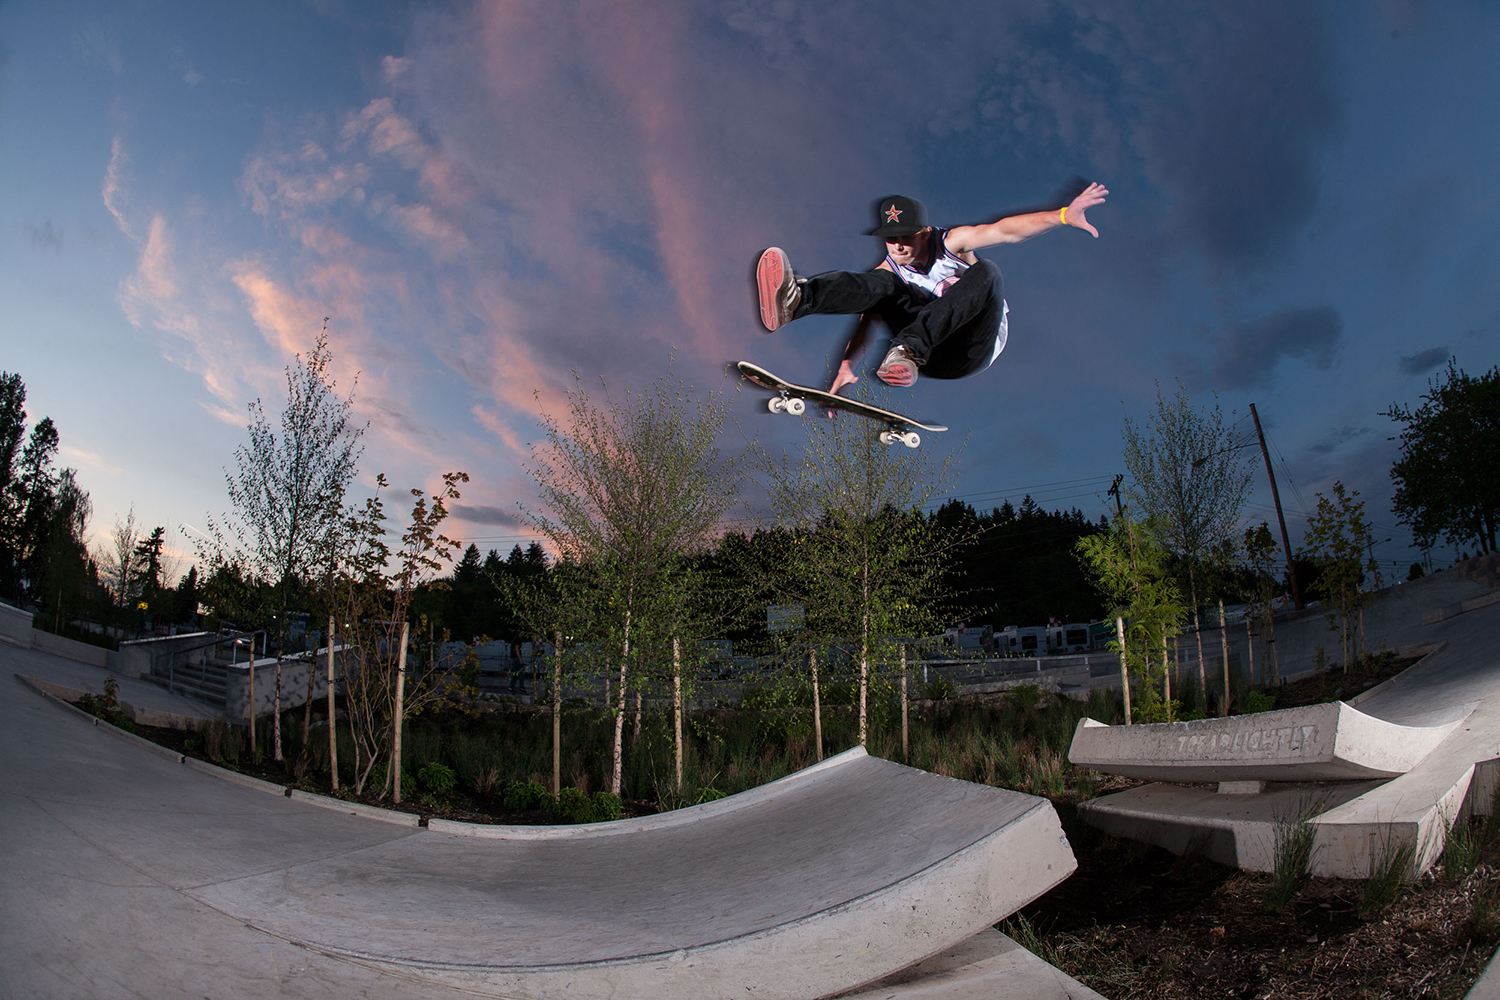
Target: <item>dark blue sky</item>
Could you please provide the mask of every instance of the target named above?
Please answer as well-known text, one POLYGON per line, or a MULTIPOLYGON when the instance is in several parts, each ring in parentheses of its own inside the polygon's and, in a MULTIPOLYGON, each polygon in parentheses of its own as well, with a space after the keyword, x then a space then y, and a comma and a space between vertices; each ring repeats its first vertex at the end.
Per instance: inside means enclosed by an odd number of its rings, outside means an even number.
MULTIPOLYGON (((3 367, 26 378, 32 416, 52 415, 105 530, 133 504, 143 522, 193 528, 225 506, 222 470, 243 438, 247 400, 280 397, 280 369, 328 322, 338 371, 372 425, 363 468, 406 488, 461 468, 473 476, 456 533, 488 549, 523 540, 514 512, 532 493, 522 465, 540 405, 557 414, 576 373, 622 390, 647 385, 675 347, 677 372, 704 391, 723 388, 722 364, 745 357, 790 377, 820 379, 846 328, 840 320, 803 320, 770 337, 759 332, 747 276, 759 249, 778 243, 801 271, 870 266, 869 203, 890 191, 922 198, 939 225, 1047 206, 1077 177, 1107 183, 1110 201, 1089 214, 1102 239, 1069 230, 986 253, 1003 268, 1011 314, 1009 347, 988 373, 956 383, 918 382, 909 408, 956 430, 931 444, 964 443, 953 491, 984 507, 1025 494, 1097 515, 1119 460, 1123 418, 1144 418, 1160 382, 1241 418, 1256 401, 1278 452, 1294 537, 1319 492, 1339 478, 1365 496, 1388 567, 1409 561, 1408 535, 1389 511, 1393 424, 1377 414, 1393 402, 1413 403, 1449 356, 1473 373, 1500 362, 1496 170, 1500 157, 1500 7, 1478 3, 955 3, 930 12, 878 1, 670 3, 369 4, 326 0, 241 7, 163 2, 0 5, 0 302, 5 303, 3 367)), ((726 447, 798 441, 795 424, 758 415, 760 397, 739 393, 726 447)), ((1271 516, 1259 466, 1250 519, 1271 516)))

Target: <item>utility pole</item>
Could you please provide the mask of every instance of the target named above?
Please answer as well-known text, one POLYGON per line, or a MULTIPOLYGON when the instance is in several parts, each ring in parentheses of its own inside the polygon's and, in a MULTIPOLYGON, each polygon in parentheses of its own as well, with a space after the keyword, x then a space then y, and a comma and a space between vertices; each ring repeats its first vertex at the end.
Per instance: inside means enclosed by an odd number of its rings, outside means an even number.
POLYGON ((1304 606, 1298 582, 1278 490, 1265 438, 1255 405, 1253 402, 1249 406, 1265 463, 1276 509, 1288 570, 1288 576, 1292 591, 1294 606, 1297 610, 1302 610, 1304 606))

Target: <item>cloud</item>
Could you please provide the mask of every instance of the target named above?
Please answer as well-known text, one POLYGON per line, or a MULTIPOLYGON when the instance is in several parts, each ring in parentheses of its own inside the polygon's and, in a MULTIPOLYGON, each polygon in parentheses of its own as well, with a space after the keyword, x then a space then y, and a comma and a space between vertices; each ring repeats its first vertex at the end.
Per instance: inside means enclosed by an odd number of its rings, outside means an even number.
POLYGON ((517 511, 482 505, 453 504, 449 509, 452 515, 468 523, 495 526, 518 531, 523 530, 529 531, 529 527, 520 517, 517 511))
POLYGON ((1450 349, 1447 345, 1443 345, 1419 352, 1411 356, 1400 356, 1399 361, 1399 368, 1402 373, 1408 376, 1415 376, 1424 374, 1442 365, 1450 355, 1450 349))
POLYGON ((1372 429, 1368 427, 1361 427, 1345 426, 1336 430, 1320 441, 1308 447, 1308 451, 1315 455, 1326 456, 1339 450, 1348 443, 1371 433, 1372 429))
POLYGON ((1262 319, 1247 324, 1229 324, 1220 344, 1211 370, 1215 383, 1221 386, 1239 388, 1264 387, 1283 357, 1303 359, 1319 370, 1327 370, 1332 366, 1344 323, 1334 306, 1324 305, 1314 307, 1284 308, 1262 319))
POLYGON ((76 43, 85 55, 103 65, 115 75, 120 76, 124 71, 124 63, 118 39, 118 29, 112 19, 104 18, 92 18, 84 21, 75 36, 76 43))

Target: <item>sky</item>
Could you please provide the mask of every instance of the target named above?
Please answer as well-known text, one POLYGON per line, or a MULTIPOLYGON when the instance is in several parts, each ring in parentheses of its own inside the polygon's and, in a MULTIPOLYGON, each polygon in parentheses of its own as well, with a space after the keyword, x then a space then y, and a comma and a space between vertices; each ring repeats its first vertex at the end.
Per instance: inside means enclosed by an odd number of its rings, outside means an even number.
POLYGON ((957 454, 949 493, 984 510, 1030 493, 1040 504, 1106 514, 1126 417, 1145 420, 1160 386, 1221 410, 1245 442, 1255 481, 1246 523, 1275 518, 1247 411, 1255 402, 1269 437, 1294 546, 1316 501, 1337 480, 1362 493, 1388 576, 1417 556, 1390 508, 1396 425, 1380 414, 1393 403, 1414 404, 1450 358, 1475 375, 1500 362, 1500 59, 1500 5, 1489 3, 1103 3, 1061 0, 905 5, 878 0, 408 3, 266 0, 254 4, 27 2, 0 3, 0 367, 24 377, 31 421, 50 415, 95 509, 90 530, 100 539, 131 510, 142 526, 166 525, 183 568, 205 523, 228 510, 225 481, 256 398, 278 413, 286 366, 327 328, 334 374, 367 428, 360 483, 432 489, 447 470, 470 474, 448 534, 503 553, 533 537, 519 513, 537 494, 525 465, 543 413, 564 417, 569 390, 640 391, 664 374, 729 398, 724 450, 796 448, 803 429, 725 376, 725 363, 749 359, 795 381, 826 381, 849 320, 814 316, 767 336, 758 323, 750 272, 763 247, 781 245, 800 274, 873 266, 872 202, 892 192, 918 197, 941 227, 1049 207, 1080 178, 1106 183, 1110 199, 1088 213, 1101 238, 1068 228, 982 253, 1002 268, 1010 311, 1008 347, 989 371, 960 381, 919 380, 899 408, 953 428, 922 447, 957 454))

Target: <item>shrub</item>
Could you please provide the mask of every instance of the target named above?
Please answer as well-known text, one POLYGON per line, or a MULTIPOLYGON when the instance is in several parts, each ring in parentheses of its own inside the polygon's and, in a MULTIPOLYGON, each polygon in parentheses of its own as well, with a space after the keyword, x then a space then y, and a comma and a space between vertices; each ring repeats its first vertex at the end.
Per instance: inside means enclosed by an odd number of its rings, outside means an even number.
POLYGON ((1444 880, 1452 884, 1463 883, 1478 867, 1484 845, 1484 832, 1470 823, 1458 820, 1448 829, 1441 858, 1444 880))
POLYGON ((956 693, 956 687, 953 681, 945 676, 937 675, 931 677, 922 690, 922 696, 925 700, 940 701, 953 697, 956 693))
POLYGON ((444 795, 453 789, 457 780, 455 772, 446 765, 433 761, 423 766, 419 771, 417 777, 422 786, 435 795, 444 795))
MULTIPOLYGON (((543 783, 534 781, 516 781, 508 783, 503 798, 503 804, 508 811, 528 811, 543 808, 552 809, 554 801, 551 793, 543 783)), ((570 791, 577 795, 577 789, 563 789, 564 798, 570 791)))
POLYGON ((1274 707, 1276 697, 1274 693, 1268 693, 1256 690, 1250 690, 1245 696, 1243 703, 1245 715, 1269 711, 1274 707))
POLYGON ((1307 877, 1316 833, 1309 820, 1316 810, 1305 804, 1294 817, 1278 817, 1275 824, 1275 841, 1274 864, 1271 881, 1264 903, 1270 912, 1280 912, 1300 891, 1307 877))

